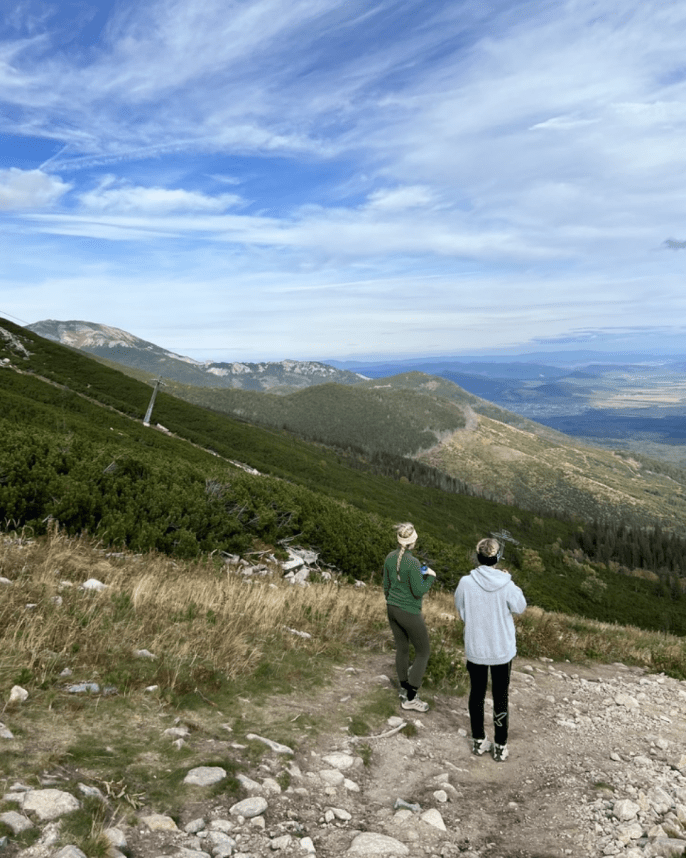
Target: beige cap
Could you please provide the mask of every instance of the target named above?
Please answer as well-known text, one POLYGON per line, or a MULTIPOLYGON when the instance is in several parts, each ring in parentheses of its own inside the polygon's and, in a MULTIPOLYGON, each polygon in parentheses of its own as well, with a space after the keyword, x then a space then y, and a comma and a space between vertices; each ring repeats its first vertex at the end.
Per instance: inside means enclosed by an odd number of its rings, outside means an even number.
POLYGON ((408 522, 396 525, 397 539, 398 543, 402 546, 407 547, 414 544, 418 538, 417 532, 412 524, 408 522))

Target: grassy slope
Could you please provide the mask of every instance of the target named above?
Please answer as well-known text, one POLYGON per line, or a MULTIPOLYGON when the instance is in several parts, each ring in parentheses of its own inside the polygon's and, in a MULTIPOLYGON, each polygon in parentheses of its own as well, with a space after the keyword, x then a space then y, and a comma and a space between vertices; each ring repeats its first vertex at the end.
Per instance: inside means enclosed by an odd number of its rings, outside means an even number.
MULTIPOLYGON (((514 570, 532 602, 547 608, 654 628, 668 628, 686 632, 686 611, 681 603, 665 599, 650 581, 619 576, 603 568, 569 561, 565 551, 577 525, 538 517, 517 508, 447 493, 350 469, 330 450, 298 440, 282 431, 260 429, 192 406, 161 392, 153 418, 197 446, 143 428, 139 422, 149 400, 150 388, 64 347, 33 337, 5 322, 1 325, 22 337, 32 356, 27 360, 11 359, 24 373, 29 370, 67 385, 54 387, 35 375, 0 370, 0 412, 12 415, 12 427, 25 434, 37 428, 54 438, 54 446, 67 448, 79 439, 98 460, 99 473, 113 461, 125 455, 147 463, 149 482, 183 464, 199 483, 208 478, 234 482, 243 492, 270 502, 274 516, 289 516, 297 505, 299 533, 304 526, 310 543, 325 542, 331 555, 323 557, 356 574, 377 574, 389 542, 390 523, 395 520, 413 519, 422 535, 422 542, 449 589, 470 566, 472 546, 485 533, 506 527, 521 546, 508 549, 508 566, 514 570), (263 472, 289 481, 283 484, 238 473, 207 449, 225 458, 249 463, 263 472), (338 508, 341 524, 354 529, 336 544, 323 516, 338 508), (590 593, 582 587, 591 572, 605 582, 606 590, 590 593), (98 406, 75 391, 103 404, 98 406)), ((57 493, 77 477, 76 467, 57 485, 57 493)), ((239 521, 248 538, 263 533, 239 521)), ((168 499, 170 506, 176 489, 169 482, 168 499)), ((274 527, 276 535, 292 532, 274 527)))
POLYGON ((286 427, 294 433, 343 448, 350 446, 412 456, 474 487, 478 492, 525 508, 587 519, 610 517, 617 522, 629 519, 644 524, 654 524, 683 533, 686 516, 686 472, 648 458, 590 446, 473 396, 449 381, 412 372, 389 378, 363 382, 353 388, 330 384, 283 396, 243 391, 203 390, 175 385, 170 389, 181 398, 263 425, 286 427))

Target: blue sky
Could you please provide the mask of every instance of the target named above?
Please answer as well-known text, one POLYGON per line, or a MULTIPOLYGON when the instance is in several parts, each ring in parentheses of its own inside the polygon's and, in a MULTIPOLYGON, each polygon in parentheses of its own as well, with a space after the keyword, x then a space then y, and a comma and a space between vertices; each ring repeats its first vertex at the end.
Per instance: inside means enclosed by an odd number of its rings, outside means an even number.
POLYGON ((0 27, 0 314, 25 324, 45 319, 79 319, 113 325, 184 355, 221 360, 327 359, 578 348, 683 351, 686 305, 686 0, 527 2, 514 0, 124 0, 5 0, 0 27))

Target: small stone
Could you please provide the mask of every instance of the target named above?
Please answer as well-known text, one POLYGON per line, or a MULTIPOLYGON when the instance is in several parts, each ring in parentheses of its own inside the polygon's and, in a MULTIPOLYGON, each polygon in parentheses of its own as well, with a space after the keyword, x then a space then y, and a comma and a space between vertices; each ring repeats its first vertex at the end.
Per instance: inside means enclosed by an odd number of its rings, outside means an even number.
POLYGON ((370 856, 381 856, 385 855, 394 856, 405 856, 410 854, 408 847, 403 843, 393 838, 386 835, 369 832, 363 832, 355 837, 346 855, 359 855, 365 858, 370 858, 370 856))
POLYGON ((290 834, 286 834, 276 838, 273 838, 270 842, 270 849, 273 851, 280 851, 288 849, 292 842, 293 839, 290 834))
POLYGON ((338 786, 344 783, 344 777, 341 771, 334 769, 330 769, 328 770, 324 770, 319 773, 320 778, 327 784, 331 786, 338 786))
POLYGON ((0 814, 0 823, 4 824, 10 828, 14 834, 18 834, 33 827, 33 823, 25 816, 15 811, 9 811, 4 813, 0 814))
POLYGON ((281 793, 282 789, 279 783, 275 779, 271 778, 265 778, 262 783, 262 787, 266 795, 276 795, 281 793))
POLYGON ((220 782, 227 777, 226 771, 220 767, 198 767, 189 771, 184 779, 184 783, 200 786, 210 786, 220 782))
POLYGON ((267 745, 272 750, 277 753, 286 754, 292 754, 295 752, 289 747, 258 735, 250 733, 246 737, 248 740, 259 741, 267 745))
POLYGON ((420 818, 426 823, 442 831, 447 831, 446 827, 440 812, 433 807, 422 814, 420 818))
POLYGON ((323 757, 323 761, 325 762, 333 768, 343 771, 353 767, 355 763, 355 759, 348 754, 340 753, 333 753, 335 754, 330 754, 323 757))
POLYGON ((448 801, 448 796, 445 790, 441 790, 434 791, 433 796, 438 803, 444 803, 448 801))
POLYGON ((245 799, 233 805, 230 809, 231 815, 239 815, 245 818, 252 818, 258 816, 266 811, 268 807, 267 801, 262 797, 257 796, 245 799))
POLYGON ((101 791, 97 787, 88 785, 82 783, 78 783, 78 788, 81 793, 87 797, 91 798, 95 798, 103 802, 106 801, 105 797, 101 791))
POLYGON ((351 814, 345 809, 337 808, 334 807, 330 809, 336 818, 342 821, 350 821, 352 818, 351 814))
POLYGON ((613 806, 613 813, 619 820, 626 821, 635 818, 640 810, 640 806, 632 801, 627 799, 616 801, 613 806))
POLYGON ((32 790, 26 794, 22 803, 24 812, 35 812, 41 821, 52 820, 81 808, 80 802, 74 796, 69 793, 55 789, 45 789, 43 790, 32 790))
POLYGON ((54 854, 54 858, 86 858, 85 852, 84 854, 79 848, 74 845, 67 845, 54 854))
POLYGON ((316 854, 316 850, 313 842, 310 837, 303 837, 299 842, 300 849, 307 854, 316 854))
POLYGON ((81 585, 81 589, 97 592, 105 590, 109 586, 96 579, 89 579, 81 585))
POLYGON ((152 814, 141 818, 141 821, 146 824, 151 831, 177 831, 178 829, 174 820, 168 816, 160 814, 152 814))
POLYGON ((10 730, 0 721, 0 738, 5 739, 10 739, 8 740, 14 739, 14 736, 10 730))
POLYGON ((262 785, 244 774, 240 773, 235 776, 242 788, 246 790, 246 792, 253 794, 258 794, 262 792, 262 785))
POLYGON ((360 792, 360 788, 357 783, 351 780, 346 778, 343 782, 344 788, 352 792, 360 792))
POLYGON ((27 699, 29 695, 28 691, 20 686, 16 685, 11 688, 9 699, 8 702, 11 703, 19 702, 23 702, 27 699))
POLYGON ((103 834, 114 848, 121 850, 127 849, 127 841, 125 836, 121 829, 115 827, 104 829, 103 834))
POLYGON ((77 694, 89 693, 98 694, 100 691, 100 686, 94 682, 88 682, 86 683, 81 683, 70 686, 66 689, 68 693, 77 694))
POLYGON ((158 657, 146 649, 140 649, 134 651, 134 656, 138 658, 152 660, 156 660, 158 657))
POLYGON ((221 831, 225 833, 232 831, 236 825, 232 821, 225 819, 215 819, 210 821, 208 828, 215 831, 221 831))

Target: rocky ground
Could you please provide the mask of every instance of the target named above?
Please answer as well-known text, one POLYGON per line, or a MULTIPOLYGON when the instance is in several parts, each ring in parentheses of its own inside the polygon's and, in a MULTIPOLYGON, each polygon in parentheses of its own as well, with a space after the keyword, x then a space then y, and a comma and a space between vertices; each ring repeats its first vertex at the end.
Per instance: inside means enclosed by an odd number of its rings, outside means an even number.
MULTIPOLYGON (((272 743, 269 736, 256 737, 268 750, 251 772, 241 774, 243 800, 198 795, 173 819, 152 807, 138 809, 135 820, 112 831, 113 849, 135 858, 171 855, 181 858, 285 856, 430 856, 474 858, 551 858, 555 856, 619 856, 641 858, 686 855, 686 683, 621 665, 580 666, 567 663, 516 660, 512 676, 509 758, 505 763, 471 755, 466 697, 434 696, 430 712, 419 714, 398 709, 398 716, 413 726, 402 730, 396 717, 363 738, 340 729, 341 716, 374 686, 388 686, 388 694, 395 698, 392 657, 386 653, 336 671, 332 683, 305 697, 276 696, 267 703, 279 717, 329 719, 332 726, 293 748, 272 743)), ((77 791, 52 779, 41 791, 18 782, 6 785, 0 820, 14 832, 26 824, 39 827, 41 838, 21 851, 11 834, 4 839, 2 858, 41 858, 58 853, 55 841, 61 811, 44 810, 64 791, 77 791)), ((176 741, 190 745, 207 741, 200 731, 187 733, 181 722, 176 741)), ((222 780, 222 771, 201 769, 189 777, 222 780)), ((224 742, 212 740, 214 751, 220 744, 240 755, 240 749, 229 734, 224 742)))

